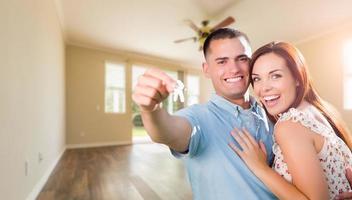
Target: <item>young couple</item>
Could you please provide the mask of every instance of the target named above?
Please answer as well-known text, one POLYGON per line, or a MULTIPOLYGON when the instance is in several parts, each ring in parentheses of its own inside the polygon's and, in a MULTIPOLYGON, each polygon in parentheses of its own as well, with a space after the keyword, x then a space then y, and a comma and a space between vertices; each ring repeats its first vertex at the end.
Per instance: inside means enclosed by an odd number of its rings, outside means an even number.
POLYGON ((140 107, 144 125, 153 141, 168 145, 175 156, 183 159, 186 165, 194 199, 332 199, 336 198, 347 199, 352 197, 350 184, 352 173, 346 169, 352 165, 351 149, 352 141, 340 119, 336 119, 326 104, 317 94, 311 84, 304 59, 298 50, 289 43, 281 42, 268 44, 260 48, 252 56, 247 35, 232 29, 224 28, 211 33, 206 40, 203 48, 205 59, 203 70, 205 76, 211 79, 216 93, 206 104, 192 106, 178 111, 175 115, 171 115, 161 108, 160 104, 174 89, 175 81, 159 70, 152 69, 141 75, 132 98, 140 107), (251 97, 245 98, 249 83, 253 86, 254 92, 265 110, 251 97), (274 164, 270 163, 275 155, 274 164))

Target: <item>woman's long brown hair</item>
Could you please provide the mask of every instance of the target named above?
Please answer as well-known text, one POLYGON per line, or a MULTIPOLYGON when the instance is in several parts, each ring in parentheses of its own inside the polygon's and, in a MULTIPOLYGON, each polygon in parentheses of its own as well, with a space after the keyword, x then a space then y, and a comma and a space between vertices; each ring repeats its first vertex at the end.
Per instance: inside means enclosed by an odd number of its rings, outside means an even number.
MULTIPOLYGON (((261 47, 253 53, 252 58, 250 62, 250 74, 252 74, 253 67, 257 59, 261 56, 269 53, 273 53, 281 57, 285 60, 288 67, 293 76, 299 83, 296 89, 297 91, 297 96, 295 100, 289 108, 294 108, 298 107, 303 100, 307 101, 314 106, 320 111, 330 124, 337 135, 348 145, 351 150, 352 146, 352 138, 347 128, 342 119, 338 117, 338 113, 332 109, 330 105, 325 102, 318 94, 313 86, 308 70, 307 65, 304 58, 298 49, 291 44, 286 42, 272 42, 261 47)), ((269 116, 272 121, 276 122, 277 118, 276 116, 269 116)), ((253 82, 251 82, 251 83, 253 87, 253 82)))

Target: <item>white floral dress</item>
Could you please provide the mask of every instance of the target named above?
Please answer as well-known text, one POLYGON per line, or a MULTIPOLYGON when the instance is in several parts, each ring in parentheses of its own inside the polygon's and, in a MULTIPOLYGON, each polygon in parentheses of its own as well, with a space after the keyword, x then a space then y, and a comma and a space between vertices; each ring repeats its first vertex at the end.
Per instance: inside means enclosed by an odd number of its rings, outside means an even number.
MULTIPOLYGON (((341 192, 351 191, 351 188, 347 179, 345 176, 345 169, 352 164, 352 157, 351 152, 347 145, 337 136, 332 128, 328 123, 324 117, 325 123, 317 120, 314 116, 313 109, 317 109, 312 106, 309 106, 312 108, 304 109, 302 111, 292 108, 288 111, 280 116, 278 122, 283 121, 290 120, 294 122, 297 122, 313 131, 315 133, 324 137, 325 141, 321 150, 318 154, 319 159, 327 180, 330 197, 332 199, 341 192)), ((292 178, 289 172, 287 165, 284 160, 282 152, 273 135, 274 143, 273 148, 273 152, 275 155, 274 163, 272 168, 276 171, 288 181, 292 183, 292 178)))

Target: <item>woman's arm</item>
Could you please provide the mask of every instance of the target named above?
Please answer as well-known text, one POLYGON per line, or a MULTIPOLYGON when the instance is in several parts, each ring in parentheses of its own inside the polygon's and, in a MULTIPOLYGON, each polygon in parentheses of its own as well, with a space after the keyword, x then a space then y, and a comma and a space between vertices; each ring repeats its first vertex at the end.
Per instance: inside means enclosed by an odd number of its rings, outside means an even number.
POLYGON ((293 180, 293 184, 289 183, 282 177, 268 166, 266 165, 265 161, 264 144, 260 143, 260 147, 249 133, 245 131, 236 131, 239 133, 237 134, 233 132, 232 135, 240 145, 243 150, 238 149, 234 144, 229 144, 232 148, 244 161, 256 176, 280 199, 317 199, 321 200, 329 198, 329 195, 327 185, 314 145, 311 132, 300 124, 288 121, 286 121, 276 125, 274 134, 283 154, 293 180))
POLYGON ((316 134, 309 129, 298 123, 290 121, 285 121, 277 124, 274 133, 277 141, 282 151, 286 163, 293 180, 293 184, 310 199, 329 199, 329 194, 328 185, 326 181, 324 173, 319 160, 317 150, 314 144, 314 137, 316 134))

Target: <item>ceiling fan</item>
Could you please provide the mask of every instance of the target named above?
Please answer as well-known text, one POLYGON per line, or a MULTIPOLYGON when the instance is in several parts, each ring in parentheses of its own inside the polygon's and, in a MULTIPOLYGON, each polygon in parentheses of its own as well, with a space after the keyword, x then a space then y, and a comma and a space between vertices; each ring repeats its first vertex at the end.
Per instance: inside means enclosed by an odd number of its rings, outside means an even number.
POLYGON ((189 27, 195 31, 197 35, 193 37, 186 38, 173 41, 175 42, 173 43, 179 43, 187 41, 192 40, 195 42, 198 41, 200 46, 199 45, 199 50, 202 50, 203 46, 203 44, 207 36, 212 32, 220 28, 225 27, 235 22, 235 20, 233 17, 229 16, 216 25, 212 27, 209 26, 209 20, 204 20, 201 22, 202 26, 200 27, 197 26, 193 21, 189 20, 185 20, 185 21, 189 27))

